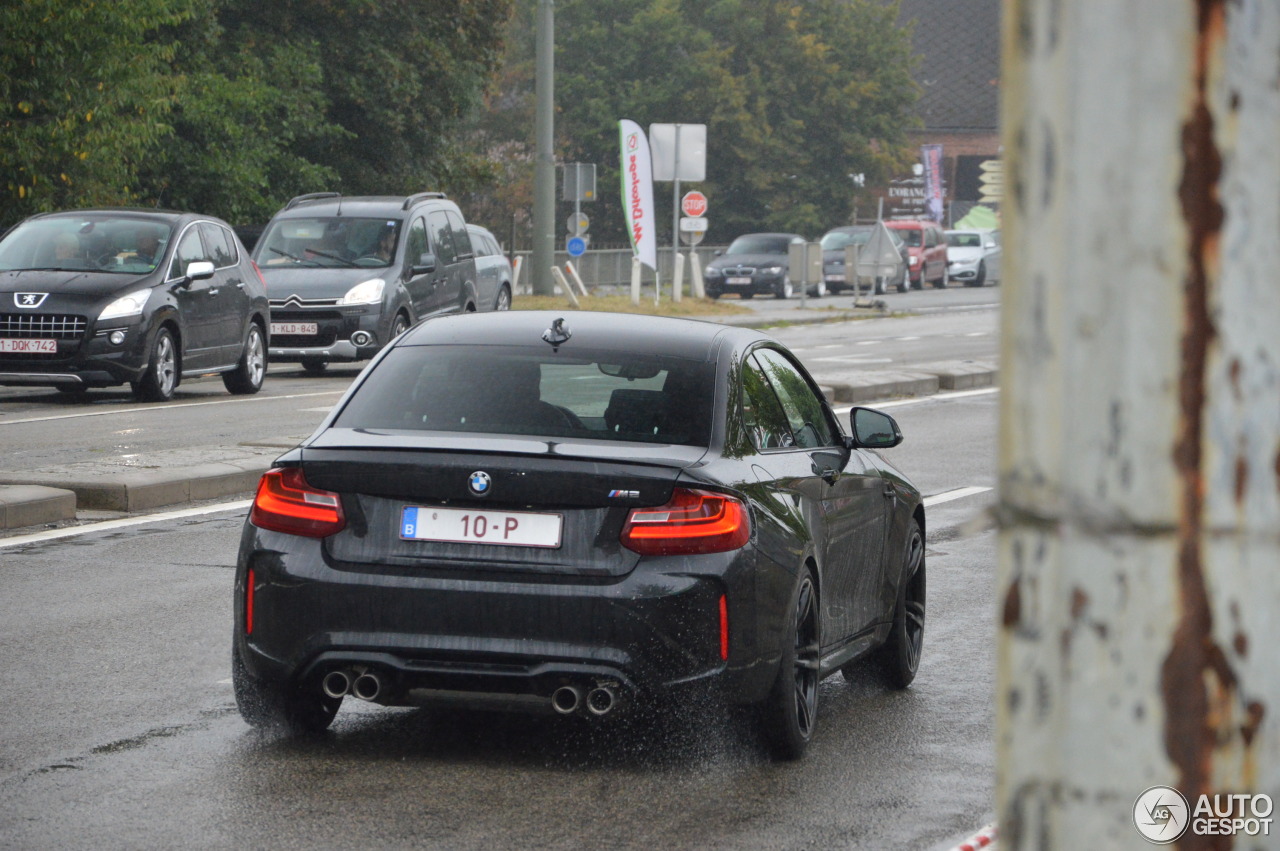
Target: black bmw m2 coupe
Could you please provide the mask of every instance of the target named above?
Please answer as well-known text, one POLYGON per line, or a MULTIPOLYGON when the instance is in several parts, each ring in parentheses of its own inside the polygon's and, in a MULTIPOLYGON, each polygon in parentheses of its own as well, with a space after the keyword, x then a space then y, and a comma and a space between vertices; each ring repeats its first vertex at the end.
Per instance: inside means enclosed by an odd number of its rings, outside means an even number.
POLYGON ((924 510, 918 490, 877 452, 903 440, 891 416, 854 407, 848 435, 806 371, 784 347, 763 333, 696 321, 598 313, 506 312, 432 319, 412 328, 379 354, 314 433, 264 475, 243 533, 236 574, 233 673, 239 710, 250 725, 313 733, 327 728, 346 697, 392 706, 452 702, 603 719, 643 702, 669 707, 695 695, 753 707, 763 739, 777 759, 797 759, 814 735, 819 680, 840 669, 847 677, 875 672, 892 688, 909 686, 920 662, 925 614, 924 510))

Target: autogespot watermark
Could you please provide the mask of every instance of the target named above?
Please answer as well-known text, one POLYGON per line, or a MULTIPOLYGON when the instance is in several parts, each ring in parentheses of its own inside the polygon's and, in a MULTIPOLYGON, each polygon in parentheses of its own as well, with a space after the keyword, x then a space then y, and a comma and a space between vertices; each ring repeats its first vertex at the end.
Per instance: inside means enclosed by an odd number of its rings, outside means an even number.
POLYGON ((1133 817, 1136 828, 1143 837, 1154 844, 1171 844, 1190 830, 1193 835, 1252 836, 1270 836, 1273 807, 1272 799, 1267 794, 1200 794, 1193 808, 1178 790, 1165 786, 1154 786, 1144 791, 1135 801, 1133 817))

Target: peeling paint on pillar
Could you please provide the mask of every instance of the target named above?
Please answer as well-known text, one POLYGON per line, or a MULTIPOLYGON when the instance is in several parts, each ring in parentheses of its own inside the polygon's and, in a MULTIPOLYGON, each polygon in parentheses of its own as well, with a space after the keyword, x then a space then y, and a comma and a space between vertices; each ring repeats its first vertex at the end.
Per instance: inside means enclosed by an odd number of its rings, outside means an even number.
MULTIPOLYGON (((1150 785, 1174 785, 1186 794, 1264 792, 1280 796, 1280 459, 1280 38, 1280 4, 1271 0, 1092 0, 1006 0, 1002 84, 1007 182, 999 495, 998 807, 1002 849, 1137 848, 1133 801, 1150 785)), ((1280 832, 1266 839, 1185 835, 1179 848, 1280 848, 1280 832)))

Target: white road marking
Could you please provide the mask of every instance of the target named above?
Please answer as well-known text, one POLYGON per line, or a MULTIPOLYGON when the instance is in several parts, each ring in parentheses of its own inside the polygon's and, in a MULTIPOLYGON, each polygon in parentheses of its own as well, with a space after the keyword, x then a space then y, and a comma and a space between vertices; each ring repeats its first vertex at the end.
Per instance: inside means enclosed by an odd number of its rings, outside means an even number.
POLYGON ((304 398, 327 395, 339 395, 346 390, 337 390, 311 393, 279 396, 256 396, 249 398, 226 399, 214 401, 170 404, 145 407, 90 411, 59 415, 11 420, 0 419, 0 425, 7 425, 29 423, 138 412, 157 412, 181 410, 187 407, 196 407, 214 405, 235 404, 304 398))
POLYGON ((989 332, 973 332, 963 335, 969 337, 980 337, 989 336, 989 332))
POLYGON ((5 548, 66 538, 93 533, 109 531, 157 522, 181 519, 231 511, 244 511, 252 505, 252 499, 178 510, 143 516, 123 518, 78 526, 45 531, 31 534, 0 539, 0 548, 5 548))
MULTIPOLYGON (((999 388, 994 387, 955 391, 908 399, 880 402, 874 402, 859 406, 880 409, 898 407, 923 403, 933 401, 942 401, 994 394, 999 392, 999 388)), ((855 406, 851 405, 833 408, 834 413, 841 415, 847 414, 855 406)))
POLYGON ((966 487, 933 495, 922 500, 924 506, 929 507, 979 494, 988 492, 993 489, 989 487, 966 487))
POLYGON ((814 361, 829 362, 840 362, 858 364, 883 363, 891 363, 893 359, 891 358, 860 356, 856 355, 843 355, 839 356, 830 356, 809 359, 814 361))
POLYGON ((878 345, 884 341, 878 340, 869 340, 867 341, 860 341, 855 344, 859 346, 878 345))
POLYGON ((328 413, 332 410, 332 405, 328 407, 307 408, 299 409, 300 412, 305 412, 328 413))

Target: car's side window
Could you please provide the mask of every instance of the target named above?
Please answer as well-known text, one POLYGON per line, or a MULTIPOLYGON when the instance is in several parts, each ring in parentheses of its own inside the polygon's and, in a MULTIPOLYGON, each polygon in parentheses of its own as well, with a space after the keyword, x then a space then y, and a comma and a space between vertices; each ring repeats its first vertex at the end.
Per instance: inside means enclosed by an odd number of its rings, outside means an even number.
POLYGON ((785 413, 797 446, 808 448, 833 446, 836 442, 822 402, 796 367, 781 354, 771 349, 761 348, 754 353, 779 400, 785 413))
POLYGON ((473 255, 473 249, 470 237, 462 218, 452 211, 446 211, 446 216, 451 228, 456 257, 463 260, 473 255))
POLYGON ((229 233, 219 226, 211 223, 202 223, 200 227, 209 250, 210 257, 216 268, 223 268, 235 265, 237 258, 229 233))
POLYGON ((206 256, 198 228, 192 226, 186 230, 181 238, 174 256, 169 273, 169 279, 181 278, 185 276, 187 268, 191 263, 206 260, 206 256))
POLYGON ((760 365, 751 357, 744 359, 742 373, 743 378, 742 397, 743 423, 755 446, 760 451, 790 447, 795 444, 787 417, 760 365))
POLYGON ((411 223, 406 239, 406 256, 409 265, 417 265, 422 255, 429 252, 426 228, 423 218, 419 217, 411 223))
POLYGON ((428 213, 427 223, 429 235, 438 261, 441 265, 448 265, 456 262, 457 256, 448 220, 443 211, 428 213))

